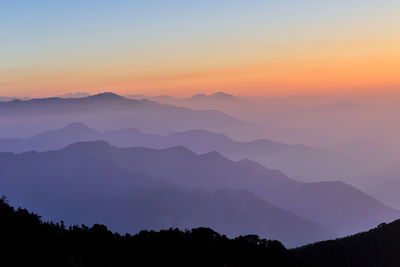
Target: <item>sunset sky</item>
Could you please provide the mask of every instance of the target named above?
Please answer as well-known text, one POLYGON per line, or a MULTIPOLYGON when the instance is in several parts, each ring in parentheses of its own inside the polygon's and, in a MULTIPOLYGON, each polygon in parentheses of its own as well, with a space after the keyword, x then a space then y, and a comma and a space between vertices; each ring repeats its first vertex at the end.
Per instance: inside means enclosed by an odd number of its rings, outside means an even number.
POLYGON ((332 1, 310 0, 262 0, 204 0, 200 1, 156 0, 129 1, 81 0, 62 1, 58 0, 0 0, 0 96, 47 96, 78 91, 93 93, 101 91, 112 91, 122 94, 142 94, 157 95, 166 94, 185 96, 201 92, 209 93, 221 90, 240 95, 277 95, 320 94, 336 92, 358 92, 400 90, 400 0, 338 0, 332 1))

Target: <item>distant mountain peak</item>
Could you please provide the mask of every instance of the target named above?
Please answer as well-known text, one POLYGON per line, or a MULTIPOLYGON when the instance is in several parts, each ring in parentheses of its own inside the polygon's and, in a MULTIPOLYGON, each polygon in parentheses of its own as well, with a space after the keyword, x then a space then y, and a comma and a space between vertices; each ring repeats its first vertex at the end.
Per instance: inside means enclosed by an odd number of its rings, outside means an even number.
POLYGON ((220 91, 213 94, 207 95, 203 93, 199 93, 192 96, 192 99, 204 99, 208 98, 213 99, 231 99, 235 98, 235 96, 231 94, 228 94, 222 91, 220 91))
POLYGON ((92 98, 105 98, 103 99, 108 98, 123 98, 123 96, 121 96, 112 92, 105 92, 97 94, 89 97, 92 98))
POLYGON ((37 141, 38 140, 46 141, 53 140, 59 140, 61 143, 63 138, 67 138, 70 145, 70 141, 80 140, 80 138, 89 139, 94 138, 100 133, 95 130, 90 128, 84 124, 80 122, 72 122, 64 127, 59 129, 52 130, 35 135, 32 138, 37 141))
POLYGON ((222 91, 220 91, 211 95, 212 97, 225 98, 234 98, 235 96, 231 94, 228 94, 222 91))
POLYGON ((126 104, 147 105, 145 106, 152 105, 159 105, 157 102, 148 100, 149 99, 142 98, 144 99, 139 99, 127 98, 125 97, 112 92, 105 92, 84 98, 80 98, 91 102, 102 102, 109 103, 126 104))
POLYGON ((82 152, 93 152, 97 153, 102 152, 109 150, 112 146, 107 142, 102 140, 97 140, 99 141, 91 141, 77 142, 70 145, 69 145, 62 150, 67 151, 76 151, 81 153, 82 152))
POLYGON ((82 98, 90 96, 90 94, 86 92, 75 92, 73 93, 68 93, 60 95, 57 97, 64 98, 82 98))
POLYGON ((62 128, 65 129, 63 130, 70 129, 76 130, 85 129, 91 129, 84 124, 80 122, 73 122, 69 124, 62 128))
POLYGON ((206 98, 207 96, 207 95, 203 93, 199 93, 194 95, 191 97, 194 99, 206 98))
POLYGON ((202 157, 210 159, 219 159, 224 157, 218 152, 216 151, 210 151, 212 152, 208 152, 201 155, 202 157))

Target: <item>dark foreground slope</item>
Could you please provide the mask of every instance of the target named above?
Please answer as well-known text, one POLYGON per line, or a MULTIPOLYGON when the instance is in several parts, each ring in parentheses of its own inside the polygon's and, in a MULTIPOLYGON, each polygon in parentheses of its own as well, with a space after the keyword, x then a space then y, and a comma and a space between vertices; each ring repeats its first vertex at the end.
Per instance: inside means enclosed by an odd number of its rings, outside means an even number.
POLYGON ((360 266, 367 267, 396 267, 400 266, 400 219, 388 224, 382 224, 372 230, 347 237, 335 240, 320 242, 302 247, 294 250, 293 251, 298 257, 318 267, 337 267, 335 266, 348 267, 360 266))
POLYGON ((148 231, 143 231, 134 236, 113 234, 105 226, 97 224, 90 228, 83 226, 74 226, 67 229, 62 224, 46 223, 41 222, 40 217, 23 209, 16 210, 10 206, 2 199, 0 203, 0 233, 1 237, 0 248, 0 266, 127 266, 282 266, 305 266, 298 262, 290 252, 278 241, 262 240, 255 236, 241 236, 234 239, 229 239, 207 228, 199 228, 184 232, 176 229, 158 232, 148 231))
POLYGON ((95 224, 90 228, 84 225, 65 228, 64 224, 45 223, 41 221, 40 216, 30 213, 24 209, 15 210, 4 199, 0 199, 0 266, 143 266, 289 266, 350 267, 356 266, 371 267, 389 267, 400 266, 400 220, 387 224, 383 224, 370 231, 340 239, 320 242, 289 251, 278 241, 261 239, 255 235, 241 236, 231 239, 219 234, 208 228, 197 228, 190 231, 183 231, 176 229, 157 231, 143 231, 133 236, 128 234, 122 235, 112 233, 103 225, 95 224))

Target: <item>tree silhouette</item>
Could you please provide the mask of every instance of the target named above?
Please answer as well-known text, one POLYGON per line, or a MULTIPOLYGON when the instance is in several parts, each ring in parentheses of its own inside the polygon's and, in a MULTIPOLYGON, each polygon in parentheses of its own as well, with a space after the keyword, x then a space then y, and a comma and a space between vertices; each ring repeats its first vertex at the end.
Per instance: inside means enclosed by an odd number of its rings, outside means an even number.
POLYGON ((63 222, 57 223, 41 221, 40 216, 29 212, 25 209, 15 209, 7 203, 7 199, 3 196, 0 200, 0 234, 1 238, 0 261, 0 266, 77 266, 82 267, 109 266, 220 266, 303 266, 280 242, 261 239, 257 235, 240 236, 232 240, 208 228, 198 228, 183 231, 176 229, 162 230, 158 232, 152 231, 142 231, 135 235, 112 233, 105 225, 96 224, 91 227, 73 225, 66 228, 63 222))

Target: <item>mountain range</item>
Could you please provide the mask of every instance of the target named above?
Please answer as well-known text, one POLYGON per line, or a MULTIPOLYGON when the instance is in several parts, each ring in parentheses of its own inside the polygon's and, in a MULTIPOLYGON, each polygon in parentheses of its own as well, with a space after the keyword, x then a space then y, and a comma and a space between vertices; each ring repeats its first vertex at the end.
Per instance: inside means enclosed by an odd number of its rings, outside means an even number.
POLYGON ((223 92, 208 95, 200 93, 187 98, 178 98, 166 95, 162 96, 126 96, 136 99, 149 99, 161 103, 180 106, 192 109, 215 109, 230 115, 243 121, 253 122, 252 127, 247 126, 247 133, 243 131, 237 131, 224 132, 235 139, 242 140, 259 139, 264 137, 285 143, 298 144, 305 144, 316 147, 334 149, 344 154, 366 161, 368 166, 377 167, 388 164, 395 158, 399 157, 399 149, 397 137, 399 130, 398 124, 395 116, 398 112, 398 108, 393 106, 396 98, 386 103, 380 103, 381 99, 372 100, 361 96, 356 96, 345 98, 337 96, 309 96, 287 97, 248 97, 241 95, 234 95, 223 92), (368 140, 368 142, 360 143, 356 140, 368 140))
POLYGON ((121 231, 136 230, 146 226, 156 228, 169 226, 211 226, 228 234, 242 234, 246 231, 254 231, 258 234, 272 236, 281 240, 288 246, 293 246, 368 229, 382 222, 391 220, 400 216, 399 212, 384 205, 353 187, 341 182, 302 183, 294 180, 275 170, 268 169, 257 163, 249 160, 233 161, 225 158, 216 152, 197 154, 182 146, 163 149, 114 147, 103 141, 75 143, 59 151, 48 152, 4 153, 0 154, 1 184, 2 191, 18 204, 39 212, 47 218, 75 222, 79 219, 86 223, 97 221, 111 226, 121 231), (119 214, 117 207, 125 207, 134 211, 129 214, 119 214), (141 218, 134 222, 134 218, 141 218))
POLYGON ((179 130, 189 129, 196 127, 213 130, 235 129, 235 127, 245 127, 245 123, 221 112, 214 110, 193 110, 185 108, 157 103, 153 101, 128 99, 113 93, 104 93, 96 95, 78 98, 62 98, 58 97, 24 100, 14 100, 7 102, 0 102, 0 127, 4 130, 0 133, 4 137, 25 137, 49 129, 56 128, 78 119, 86 124, 99 129, 107 130, 126 127, 132 125, 134 125, 152 132, 163 133, 179 130))
POLYGON ((130 171, 141 172, 190 188, 200 187, 211 190, 222 188, 235 189, 245 189, 263 198, 263 199, 298 215, 328 226, 340 235, 352 233, 370 228, 382 222, 397 218, 399 212, 386 206, 359 190, 342 182, 319 182, 307 183, 299 182, 288 177, 279 171, 268 169, 257 163, 249 160, 233 161, 221 156, 217 151, 199 155, 183 147, 168 148, 159 150, 146 148, 119 148, 107 146, 100 146, 105 150, 99 150, 91 148, 94 143, 88 142, 81 145, 87 145, 88 149, 82 149, 79 153, 95 153, 99 154, 123 168, 130 171))
POLYGON ((163 135, 149 134, 142 132, 136 128, 131 128, 102 132, 92 129, 81 123, 72 123, 60 129, 44 132, 25 139, 18 138, 6 139, 0 139, 0 151, 21 152, 33 150, 40 151, 59 149, 78 141, 87 141, 104 140, 116 146, 125 147, 140 146, 160 149, 175 146, 184 146, 197 153, 204 153, 216 151, 233 160, 238 160, 246 158, 256 161, 270 168, 279 170, 290 176, 306 181, 325 180, 345 180, 365 170, 365 166, 362 162, 355 159, 338 153, 303 145, 291 145, 264 139, 242 142, 234 140, 225 135, 202 130, 191 130, 163 135))
MULTIPOLYGON (((45 220, 63 221, 67 224, 86 224, 103 223, 114 231, 134 233, 144 229, 158 230, 172 227, 189 228, 203 226, 212 227, 230 236, 253 233, 270 238, 280 240, 290 247, 328 238, 334 236, 331 230, 324 226, 301 217, 268 202, 244 189, 227 189, 217 186, 208 190, 202 189, 195 185, 193 181, 186 183, 182 182, 185 176, 185 170, 175 172, 180 174, 179 179, 159 179, 145 172, 143 168, 128 169, 123 167, 122 159, 125 149, 113 147, 104 142, 77 143, 59 151, 38 153, 28 152, 20 154, 0 153, 0 181, 1 193, 7 196, 11 202, 17 206, 23 206, 41 214, 45 220)), ((168 157, 171 162, 172 156, 187 152, 185 148, 178 147, 156 152, 162 158, 168 157)), ((163 165, 158 162, 147 161, 147 167, 153 169, 167 166, 168 161, 163 165)), ((145 158, 153 151, 135 150, 137 157, 145 158)), ((205 158, 193 154, 194 158, 188 159, 196 165, 205 158)), ((229 181, 230 177, 224 177, 225 182, 229 181)), ((132 162, 137 160, 131 157, 132 162)), ((222 186, 224 181, 219 181, 222 186)), ((175 160, 180 161, 179 156, 175 160)), ((207 158, 205 164, 209 164, 207 158)))
MULTIPOLYGON (((265 135, 268 129, 256 124, 242 121, 217 110, 195 110, 143 99, 130 99, 111 93, 103 93, 94 96, 68 95, 61 97, 0 102, 0 135, 13 137, 0 139, 0 191, 17 204, 38 212, 46 219, 70 223, 102 223, 119 232, 135 232, 146 229, 209 227, 230 236, 254 233, 267 238, 279 239, 286 245, 292 247, 312 242, 359 232, 400 217, 400 212, 385 204, 396 205, 397 171, 371 173, 368 164, 342 154, 305 145, 277 142, 264 138, 260 139, 232 138, 230 133, 239 136, 265 135), (361 171, 375 176, 370 179, 365 175, 367 187, 361 187, 366 193, 348 184, 361 171), (385 190, 388 184, 394 190, 385 190), (384 199, 384 205, 376 199, 384 199), (68 123, 79 120, 83 123, 68 123)), ((200 94, 184 101, 227 103, 236 107, 247 101, 221 92, 213 95, 200 94)), ((336 118, 336 105, 328 106, 324 102, 316 112, 333 112, 336 118)), ((365 112, 352 104, 345 103, 353 113, 365 112)), ((314 116, 324 118, 320 113, 314 116)))

